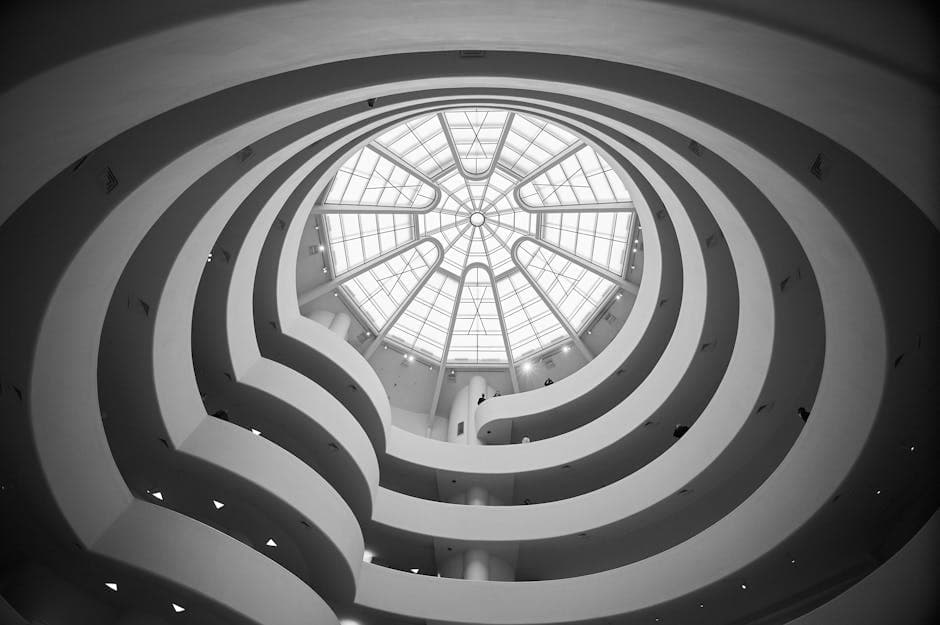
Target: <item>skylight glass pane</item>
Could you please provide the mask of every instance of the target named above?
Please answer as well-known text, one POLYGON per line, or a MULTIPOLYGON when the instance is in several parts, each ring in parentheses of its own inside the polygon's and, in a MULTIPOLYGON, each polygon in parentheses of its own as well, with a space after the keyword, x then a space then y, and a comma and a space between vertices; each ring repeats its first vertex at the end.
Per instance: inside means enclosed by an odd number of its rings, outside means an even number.
POLYGON ((625 253, 631 229, 632 212, 574 212, 570 213, 546 213, 543 218, 542 239, 567 251, 603 269, 622 275, 626 257, 625 253))
POLYGON ((469 228, 468 232, 470 235, 470 244, 468 252, 466 264, 481 263, 486 264, 488 260, 485 246, 483 242, 484 232, 479 228, 469 228))
POLYGON ((497 170, 489 178, 484 181, 484 187, 479 205, 484 212, 489 212, 495 209, 494 204, 500 201, 509 202, 508 198, 515 184, 514 180, 497 170))
POLYGON ((325 221, 334 275, 340 275, 362 264, 409 242, 414 239, 413 216, 400 214, 364 213, 326 214, 325 221))
POLYGON ((496 155, 496 149, 509 114, 507 111, 499 111, 480 109, 467 109, 456 111, 446 111, 444 114, 462 169, 472 175, 482 174, 489 169, 496 155))
POLYGON ((514 205, 509 197, 504 196, 491 206, 486 214, 488 222, 495 223, 518 231, 522 234, 531 235, 536 235, 536 215, 522 210, 514 205))
POLYGON ((443 268, 456 275, 461 275, 467 264, 467 260, 470 250, 474 227, 466 227, 461 230, 459 234, 445 249, 443 264, 443 268))
POLYGON ((531 354, 546 348, 566 338, 567 334, 549 308, 528 281, 518 270, 497 281, 497 291, 502 308, 509 343, 514 361, 518 361, 531 354))
POLYGON ((467 216, 472 212, 480 209, 473 201, 471 192, 468 186, 468 182, 459 172, 455 171, 441 179, 440 184, 443 196, 438 209, 445 213, 467 216))
POLYGON ((435 177, 454 163, 454 157, 449 145, 438 115, 433 113, 415 119, 409 120, 391 129, 379 136, 375 141, 430 178, 435 177))
POLYGON ((430 242, 426 242, 394 256, 385 262, 343 283, 342 287, 345 292, 360 308, 375 330, 381 329, 433 266, 437 259, 438 253, 437 248, 430 242))
POLYGON ((387 336, 403 346, 425 354, 436 360, 441 360, 457 293, 457 280, 438 271, 432 275, 418 293, 415 298, 406 308, 399 319, 390 329, 387 336))
POLYGON ((547 295, 559 312, 566 317, 576 331, 580 331, 589 320, 590 315, 595 312, 605 299, 617 287, 614 283, 531 241, 525 241, 520 246, 518 252, 519 261, 524 269, 547 295))
POLYGON ((501 239, 493 235, 494 228, 487 226, 486 229, 489 233, 483 235, 482 240, 487 256, 487 262, 493 271, 494 275, 498 277, 507 271, 514 268, 510 250, 502 241, 501 239))
POLYGON ((519 113, 515 113, 509 129, 504 147, 499 156, 500 164, 522 177, 527 175, 578 141, 575 135, 550 122, 519 113))
POLYGON ((363 206, 408 209, 421 209, 429 207, 434 199, 434 189, 403 168, 397 165, 366 146, 354 154, 341 166, 326 195, 325 203, 334 205, 363 206))
POLYGON ((591 146, 584 146, 579 150, 520 187, 520 196, 524 203, 534 208, 550 206, 578 206, 630 201, 630 196, 620 178, 599 154, 591 146))
POLYGON ((487 271, 476 267, 468 270, 459 301, 447 359, 447 363, 508 363, 504 340, 497 311, 494 288, 487 271))

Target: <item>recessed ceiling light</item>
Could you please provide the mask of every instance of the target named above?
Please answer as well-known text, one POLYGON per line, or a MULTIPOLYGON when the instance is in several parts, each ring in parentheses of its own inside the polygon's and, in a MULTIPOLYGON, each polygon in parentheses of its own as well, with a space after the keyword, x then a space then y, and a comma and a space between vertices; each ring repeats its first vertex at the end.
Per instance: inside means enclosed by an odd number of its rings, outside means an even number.
POLYGON ((592 333, 592 330, 588 330, 587 333, 589 335, 593 334, 592 333))
POLYGON ((175 613, 180 613, 185 611, 185 608, 175 603, 171 603, 173 609, 175 613))
POLYGON ((743 583, 740 585, 741 589, 747 589, 747 584, 745 583, 743 583))
POLYGON ((565 345, 562 349, 562 350, 564 353, 568 353, 570 351, 570 347, 569 345, 565 345))
POLYGON ((325 248, 322 244, 318 246, 318 250, 321 252, 322 252, 326 249, 325 248))
POLYGON ((704 608, 704 603, 700 603, 699 606, 700 608, 704 608))
POLYGON ((260 431, 254 428, 251 428, 250 430, 254 435, 258 436, 262 433, 260 431))
POLYGON ((882 491, 879 489, 875 491, 876 496, 877 495, 880 495, 882 491))
POLYGON ((213 504, 216 509, 218 510, 223 508, 225 504, 219 501, 215 500, 213 500, 213 504))
POLYGON ((915 447, 913 444, 910 448, 911 453, 912 452, 915 451, 915 447))
POLYGON ((522 364, 522 369, 525 373, 526 372, 530 371, 532 367, 531 363, 527 362, 522 364))
POLYGON ((327 273, 328 271, 327 267, 324 266, 322 269, 323 274, 324 273, 327 273))
POLYGON ((113 582, 109 582, 104 585, 109 589, 113 591, 117 591, 118 589, 118 584, 113 582))
POLYGON ((614 297, 618 300, 622 298, 622 294, 620 293, 616 293, 618 294, 614 297))
POLYGON ((277 547, 277 544, 273 538, 269 538, 265 544, 270 547, 277 547))
POLYGON ((408 360, 410 361, 414 361, 414 356, 412 355, 408 355, 408 360))

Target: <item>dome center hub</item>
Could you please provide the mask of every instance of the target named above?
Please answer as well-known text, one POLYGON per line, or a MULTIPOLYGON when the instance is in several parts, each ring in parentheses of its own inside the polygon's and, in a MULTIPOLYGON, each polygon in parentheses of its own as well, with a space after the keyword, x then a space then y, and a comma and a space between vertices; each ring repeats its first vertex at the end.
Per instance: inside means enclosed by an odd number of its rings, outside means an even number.
POLYGON ((480 211, 476 211, 470 214, 469 220, 471 224, 475 227, 480 227, 484 224, 486 219, 484 214, 480 211))

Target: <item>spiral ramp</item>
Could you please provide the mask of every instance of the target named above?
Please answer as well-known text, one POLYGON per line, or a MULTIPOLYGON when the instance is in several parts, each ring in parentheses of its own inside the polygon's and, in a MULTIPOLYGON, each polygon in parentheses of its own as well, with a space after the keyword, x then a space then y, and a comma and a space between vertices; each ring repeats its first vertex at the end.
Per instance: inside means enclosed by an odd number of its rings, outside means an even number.
POLYGON ((930 40, 914 9, 872 2, 848 25, 839 18, 857 9, 842 1, 804 13, 805 5, 629 2, 368 3, 348 2, 192 2, 186 8, 142 7, 133 21, 106 11, 94 17, 19 10, 10 20, 25 33, 82 24, 58 46, 29 55, 4 78, 0 270, 4 288, 0 358, 3 534, 0 615, 10 623, 487 624, 830 623, 927 622, 936 614, 936 437, 940 246, 934 124, 938 100, 930 40), (357 349, 299 312, 298 255, 319 194, 345 158, 383 130, 414 115, 454 106, 498 107, 534 114, 570 128, 602 151, 629 184, 644 240, 643 273, 631 314, 604 350, 576 373, 549 387, 490 399, 476 411, 477 446, 453 445, 398 429, 382 380, 357 349), (487 581, 464 579, 447 571, 482 554, 492 564, 487 581), (465 505, 449 495, 477 487, 504 494, 503 505, 465 505), (532 444, 515 444, 521 430, 534 434, 532 444))

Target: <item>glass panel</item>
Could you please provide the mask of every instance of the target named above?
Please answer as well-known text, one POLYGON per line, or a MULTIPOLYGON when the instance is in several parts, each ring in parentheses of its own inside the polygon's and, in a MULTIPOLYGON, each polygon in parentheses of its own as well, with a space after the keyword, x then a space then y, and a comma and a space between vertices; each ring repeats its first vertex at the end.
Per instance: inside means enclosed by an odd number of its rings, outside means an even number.
POLYGON ((520 264, 546 294, 561 314, 566 317, 575 330, 579 333, 592 315, 616 287, 614 283, 531 241, 525 241, 519 246, 518 255, 520 264))
POLYGON ((462 167, 466 172, 472 175, 482 174, 488 170, 496 155, 496 149, 509 114, 508 112, 482 109, 466 109, 454 111, 446 111, 444 115, 462 167))
POLYGON ((444 346, 454 307, 458 284, 457 280, 438 271, 432 275, 418 293, 415 298, 406 308, 399 319, 390 329, 387 336, 406 347, 425 354, 436 360, 442 360, 444 346))
POLYGON ((632 212, 580 212, 576 213, 553 213, 544 215, 542 231, 542 239, 601 268, 622 276, 625 260, 625 251, 631 229, 632 212))
POLYGON ((455 318, 455 322, 447 359, 447 363, 508 363, 504 340, 498 316, 493 285, 486 270, 475 267, 468 270, 463 287, 455 318))
POLYGON ((513 360, 517 362, 527 356, 565 339, 569 336, 557 319, 526 278, 517 270, 497 282, 497 289, 505 321, 508 341, 512 352, 513 360))
POLYGON ((408 209, 420 209, 429 207, 435 196, 434 189, 403 168, 396 165, 366 146, 354 154, 343 164, 328 191, 325 200, 325 204, 408 209))
POLYGON ((325 222, 333 266, 334 275, 338 276, 366 262, 413 240, 413 216, 400 214, 355 213, 357 214, 325 214, 325 222))
POLYGON ((503 148, 499 156, 499 163, 522 178, 578 141, 577 137, 560 127, 547 121, 519 113, 515 113, 503 148))
POLYGON ((360 308, 375 330, 382 328, 437 261, 438 249, 430 242, 424 242, 343 283, 342 288, 346 293, 360 308))
POLYGON ((630 201, 630 196, 619 177, 597 152, 591 146, 584 146, 574 154, 564 159, 520 188, 520 196, 525 204, 535 208, 550 206, 564 206, 597 204, 630 201))
POLYGON ((380 135, 375 141, 430 178, 434 178, 454 163, 454 157, 451 151, 438 115, 432 113, 403 123, 380 135))

